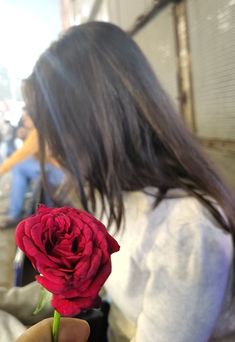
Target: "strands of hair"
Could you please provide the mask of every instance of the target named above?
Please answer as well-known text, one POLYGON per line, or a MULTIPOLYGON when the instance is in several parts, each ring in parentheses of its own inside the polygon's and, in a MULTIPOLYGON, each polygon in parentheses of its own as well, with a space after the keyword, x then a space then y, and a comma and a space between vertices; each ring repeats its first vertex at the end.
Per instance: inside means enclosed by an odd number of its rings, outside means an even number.
POLYGON ((104 211, 108 212, 110 225, 114 220, 118 229, 124 216, 123 199, 123 191, 143 190, 150 186, 160 189, 156 194, 156 206, 171 188, 183 188, 202 202, 225 230, 230 231, 235 237, 235 202, 232 194, 203 153, 196 139, 192 137, 175 111, 168 97, 159 83, 146 59, 134 41, 119 28, 109 23, 91 22, 70 29, 40 57, 31 76, 24 83, 23 91, 28 109, 40 134, 42 164, 44 163, 45 139, 52 154, 65 169, 69 171, 77 185, 83 206, 87 210, 96 208, 96 193, 99 193, 104 211), (227 221, 214 204, 214 199, 224 211, 227 221))

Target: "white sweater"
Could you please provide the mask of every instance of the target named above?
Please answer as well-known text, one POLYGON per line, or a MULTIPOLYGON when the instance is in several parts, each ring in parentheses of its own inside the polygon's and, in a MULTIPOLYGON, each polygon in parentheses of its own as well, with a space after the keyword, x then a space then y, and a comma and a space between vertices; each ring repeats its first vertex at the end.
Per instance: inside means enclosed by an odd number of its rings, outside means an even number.
POLYGON ((222 230, 209 212, 196 199, 176 190, 172 190, 168 194, 171 198, 163 200, 156 209, 152 210, 153 197, 140 192, 127 193, 125 199, 125 208, 126 212, 125 229, 116 236, 120 244, 121 248, 119 252, 112 255, 113 271, 106 283, 105 288, 112 302, 109 322, 110 326, 109 337, 109 342, 200 342, 209 341, 212 335, 216 338, 210 341, 235 341, 235 334, 231 337, 224 337, 235 331, 235 306, 232 302, 233 248, 231 236, 222 230))

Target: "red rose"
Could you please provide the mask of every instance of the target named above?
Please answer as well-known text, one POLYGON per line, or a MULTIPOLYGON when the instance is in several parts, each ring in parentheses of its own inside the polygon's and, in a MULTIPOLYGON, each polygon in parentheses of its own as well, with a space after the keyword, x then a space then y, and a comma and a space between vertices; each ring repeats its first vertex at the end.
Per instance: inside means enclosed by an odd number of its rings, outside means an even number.
POLYGON ((16 232, 16 242, 19 247, 27 256, 31 261, 34 267, 40 274, 36 278, 40 284, 53 294, 52 301, 52 305, 61 315, 74 315, 79 313, 83 309, 91 308, 99 303, 98 293, 107 278, 111 272, 111 260, 110 255, 119 250, 119 246, 115 239, 109 235, 104 225, 91 215, 86 212, 77 209, 64 207, 55 209, 40 205, 36 214, 25 219, 18 224, 16 232))

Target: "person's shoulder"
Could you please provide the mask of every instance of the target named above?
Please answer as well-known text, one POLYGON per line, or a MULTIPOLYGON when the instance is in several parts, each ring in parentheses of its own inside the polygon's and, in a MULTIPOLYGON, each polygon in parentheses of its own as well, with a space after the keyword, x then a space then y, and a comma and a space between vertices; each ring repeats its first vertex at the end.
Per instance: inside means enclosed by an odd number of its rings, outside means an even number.
POLYGON ((36 128, 31 128, 33 129, 30 129, 28 133, 28 137, 37 137, 38 135, 36 128))
MULTIPOLYGON (((233 247, 231 234, 225 231, 219 222, 215 218, 207 207, 198 199, 192 195, 190 195, 183 191, 181 191, 181 196, 169 196, 164 200, 164 204, 166 221, 165 223, 169 236, 174 236, 179 243, 186 240, 193 242, 192 244, 200 244, 202 247, 207 245, 216 249, 226 249, 232 252, 233 247)), ((212 198, 211 203, 222 213, 221 209, 212 198)))
MULTIPOLYGON (((179 189, 175 189, 169 191, 163 201, 163 205, 168 214, 167 217, 174 220, 181 222, 204 222, 208 221, 216 225, 219 225, 208 208, 204 203, 193 195, 186 192, 186 191, 179 189)), ((213 199, 210 199, 211 204, 220 211, 219 207, 213 199)))
POLYGON ((207 208, 196 198, 182 193, 182 196, 168 196, 160 203, 159 207, 154 210, 160 210, 163 218, 160 224, 155 226, 155 236, 149 256, 151 267, 154 269, 156 263, 161 261, 168 264, 166 255, 172 256, 173 260, 178 260, 179 267, 185 268, 190 260, 200 268, 202 264, 206 263, 208 267, 208 272, 211 272, 215 265, 221 265, 230 268, 233 262, 233 254, 234 250, 232 236, 222 228, 207 208))

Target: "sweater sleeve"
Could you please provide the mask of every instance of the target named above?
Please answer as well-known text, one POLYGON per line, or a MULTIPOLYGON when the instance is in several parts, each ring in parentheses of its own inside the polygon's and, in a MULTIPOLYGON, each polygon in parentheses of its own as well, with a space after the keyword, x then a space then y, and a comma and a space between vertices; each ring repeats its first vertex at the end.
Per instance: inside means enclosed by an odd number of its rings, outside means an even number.
POLYGON ((154 341, 163 342, 206 342, 212 334, 222 307, 228 283, 229 275, 232 267, 233 253, 232 241, 231 236, 218 228, 210 220, 199 220, 195 222, 168 222, 168 238, 164 239, 158 236, 147 258, 147 266, 150 273, 144 295, 142 310, 138 317, 136 324, 136 333, 130 342, 150 342, 154 341))
POLYGON ((17 318, 26 325, 30 325, 35 323, 47 317, 52 316, 53 311, 49 301, 48 301, 43 309, 37 315, 33 315, 39 301, 41 292, 41 286, 37 282, 33 282, 23 287, 13 287, 9 289, 1 287, 0 290, 0 309, 5 311, 11 314, 17 318))
POLYGON ((31 157, 38 152, 39 147, 38 146, 38 137, 36 129, 33 129, 28 135, 22 147, 14 152, 11 156, 4 161, 2 165, 0 165, 0 174, 3 174, 9 171, 15 166, 19 163, 28 158, 31 157))

